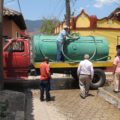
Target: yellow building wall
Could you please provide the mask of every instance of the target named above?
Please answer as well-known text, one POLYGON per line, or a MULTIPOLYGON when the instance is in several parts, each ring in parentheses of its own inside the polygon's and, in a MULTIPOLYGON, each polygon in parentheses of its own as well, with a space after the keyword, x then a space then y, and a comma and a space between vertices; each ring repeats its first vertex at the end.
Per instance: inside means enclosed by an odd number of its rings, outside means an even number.
POLYGON ((114 20, 113 20, 112 24, 112 28, 120 28, 120 21, 114 20))
POLYGON ((106 19, 101 20, 99 21, 98 19, 97 23, 97 27, 108 28, 109 27, 108 20, 106 19))
POLYGON ((63 25, 61 23, 60 28, 60 32, 63 28, 63 25))
POLYGON ((56 28, 57 34, 60 30, 60 29, 58 26, 57 29, 56 28))
MULTIPOLYGON (((117 30, 106 30, 108 31, 104 30, 97 30, 95 33, 95 35, 99 35, 103 36, 107 38, 109 42, 109 54, 112 58, 112 62, 116 54, 116 50, 117 40, 117 36, 119 36, 120 34, 120 30, 116 31, 117 30)), ((120 37, 119 40, 120 42, 120 37)))
POLYGON ((120 22, 116 20, 106 19, 102 20, 98 20, 97 23, 97 25, 98 29, 99 27, 102 28, 120 28, 120 22))
MULTIPOLYGON (((71 30, 71 32, 79 33, 82 36, 90 36, 88 35, 97 36, 101 36, 105 37, 108 41, 109 45, 109 56, 111 56, 111 57, 112 62, 116 54, 117 37, 118 36, 120 36, 120 25, 120 21, 108 19, 109 18, 105 19, 97 20, 97 24, 96 29, 92 30, 91 31, 90 24, 90 20, 88 14, 87 16, 84 12, 78 16, 76 22, 76 28, 75 30, 71 30), (118 28, 119 30, 117 30, 118 28)), ((120 44, 120 37, 119 38, 119 46, 120 44)))
POLYGON ((66 24, 66 22, 64 22, 63 25, 64 27, 66 24))
MULTIPOLYGON (((83 15, 79 16, 76 22, 76 28, 79 28, 74 31, 71 32, 81 33, 79 34, 82 36, 90 36, 88 35, 97 36, 102 36, 106 38, 107 38, 107 39, 109 43, 109 56, 111 56, 111 58, 112 62, 116 54, 117 37, 118 36, 120 36, 120 25, 120 21, 114 20, 109 19, 97 20, 97 28, 93 30, 90 30, 90 28, 88 29, 81 29, 85 27, 90 27, 90 21, 88 16, 86 15, 85 17, 85 14, 83 18, 82 16, 83 15), (101 29, 98 28, 103 28, 101 29), (119 30, 117 30, 118 28, 119 30)), ((120 43, 120 37, 119 38, 119 45, 120 43)))
POLYGON ((83 13, 77 18, 76 23, 76 27, 84 27, 82 28, 90 27, 90 21, 88 16, 83 13))
MULTIPOLYGON (((91 35, 96 36, 102 36, 106 38, 107 38, 107 39, 109 43, 109 56, 111 56, 111 58, 112 62, 116 54, 116 50, 117 40, 117 36, 120 36, 120 31, 120 30, 98 30, 98 29, 93 31, 91 30, 82 30, 82 29, 78 31, 71 31, 73 32, 80 33, 81 36, 87 36, 91 35)), ((119 45, 120 43, 120 37, 119 38, 119 45)))

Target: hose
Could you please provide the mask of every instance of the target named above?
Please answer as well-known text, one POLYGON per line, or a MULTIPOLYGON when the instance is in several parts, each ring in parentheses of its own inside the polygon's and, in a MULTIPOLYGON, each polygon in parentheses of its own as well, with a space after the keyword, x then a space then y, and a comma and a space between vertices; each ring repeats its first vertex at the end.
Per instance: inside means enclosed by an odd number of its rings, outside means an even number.
MULTIPOLYGON (((64 57, 68 60, 69 60, 70 63, 77 63, 81 61, 75 61, 69 58, 64 52, 64 44, 62 44, 62 53, 64 57)), ((71 36, 77 35, 75 36, 78 36, 74 38, 68 37, 70 39, 66 39, 70 41, 71 39, 71 41, 76 40, 80 38, 80 35, 77 33, 72 33, 71 36)))
MULTIPOLYGON (((62 53, 64 57, 68 60, 70 61, 68 62, 74 62, 72 63, 81 62, 79 61, 75 61, 69 58, 64 52, 64 43, 62 46, 62 53)), ((89 36, 93 38, 95 45, 95 49, 92 56, 90 58, 91 61, 95 56, 97 51, 97 46, 96 41, 94 36, 89 36)), ((98 59, 96 59, 97 61, 107 58, 111 59, 111 57, 109 56, 105 56, 103 57, 102 57, 98 59)), ((95 61, 95 60, 94 59, 94 61, 95 61)))
MULTIPOLYGON (((80 62, 80 61, 75 61, 69 58, 64 52, 64 43, 62 46, 62 53, 64 57, 68 60, 70 61, 68 62, 71 62, 76 63, 77 62, 77 63, 80 62)), ((94 57, 96 53, 97 49, 97 47, 95 47, 94 53, 93 54, 90 58, 91 61, 94 57)), ((92 37, 94 40, 95 46, 97 46, 96 44, 96 40, 95 40, 94 36, 89 36, 92 37)))
POLYGON ((68 39, 75 40, 79 39, 80 38, 80 34, 78 33, 73 33, 69 35, 68 38, 68 39), (75 39, 74 37, 75 35, 75 39))

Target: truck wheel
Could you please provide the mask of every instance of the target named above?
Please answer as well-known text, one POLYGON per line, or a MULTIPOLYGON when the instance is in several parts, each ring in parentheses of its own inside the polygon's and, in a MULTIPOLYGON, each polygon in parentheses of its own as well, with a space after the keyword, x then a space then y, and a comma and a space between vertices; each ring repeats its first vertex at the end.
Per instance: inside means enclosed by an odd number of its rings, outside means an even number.
POLYGON ((94 72, 94 77, 91 84, 90 88, 93 89, 98 89, 98 88, 103 86, 105 84, 106 80, 106 76, 103 70, 99 69, 95 69, 94 72))

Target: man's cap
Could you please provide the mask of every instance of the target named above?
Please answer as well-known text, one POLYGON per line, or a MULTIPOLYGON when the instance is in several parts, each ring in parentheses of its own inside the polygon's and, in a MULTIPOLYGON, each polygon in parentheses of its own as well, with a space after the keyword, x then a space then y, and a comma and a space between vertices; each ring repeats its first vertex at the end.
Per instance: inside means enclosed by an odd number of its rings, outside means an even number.
POLYGON ((64 29, 68 29, 69 27, 66 25, 63 26, 64 29))
POLYGON ((85 54, 84 57, 85 59, 89 59, 90 55, 89 57, 89 54, 85 54))

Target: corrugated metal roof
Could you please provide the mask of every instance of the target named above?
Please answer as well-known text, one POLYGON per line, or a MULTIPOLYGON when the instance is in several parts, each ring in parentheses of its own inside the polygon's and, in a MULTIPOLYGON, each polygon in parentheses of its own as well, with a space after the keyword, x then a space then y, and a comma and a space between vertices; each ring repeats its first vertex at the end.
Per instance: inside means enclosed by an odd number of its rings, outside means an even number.
POLYGON ((25 30, 26 29, 26 25, 22 14, 19 12, 11 9, 5 8, 3 10, 3 16, 9 17, 9 18, 13 19, 13 21, 21 28, 19 29, 25 30))

